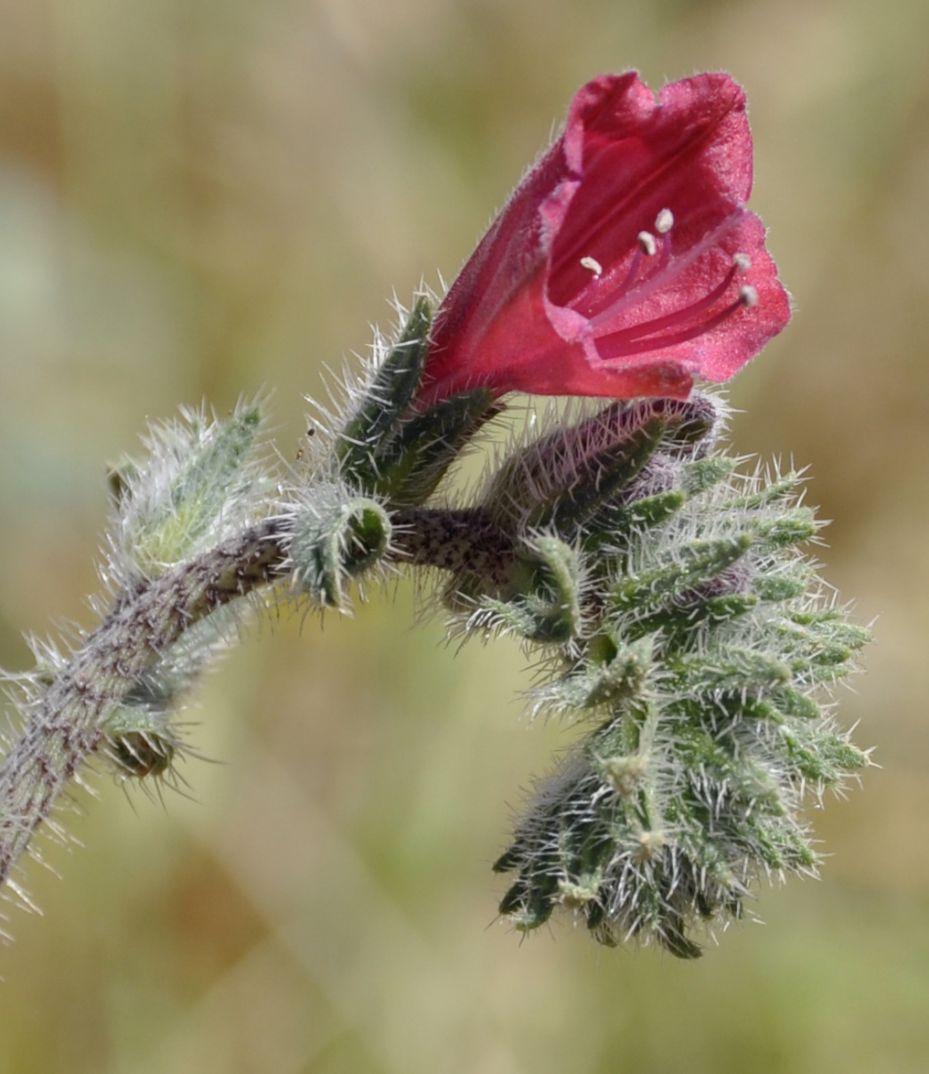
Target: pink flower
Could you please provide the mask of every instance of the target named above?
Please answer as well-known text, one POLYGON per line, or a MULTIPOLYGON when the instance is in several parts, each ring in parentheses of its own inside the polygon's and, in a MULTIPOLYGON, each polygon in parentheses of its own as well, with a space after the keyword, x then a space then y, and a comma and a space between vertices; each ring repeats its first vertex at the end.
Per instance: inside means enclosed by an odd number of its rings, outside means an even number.
POLYGON ((730 378, 788 323, 790 302, 764 244, 765 230, 760 218, 743 208, 752 186, 752 144, 743 89, 726 74, 704 74, 667 85, 657 98, 634 72, 590 81, 574 98, 564 132, 525 177, 462 270, 438 309, 420 404, 427 405, 473 387, 489 387, 498 395, 509 391, 617 397, 656 396, 687 397, 695 376, 719 382, 730 378))

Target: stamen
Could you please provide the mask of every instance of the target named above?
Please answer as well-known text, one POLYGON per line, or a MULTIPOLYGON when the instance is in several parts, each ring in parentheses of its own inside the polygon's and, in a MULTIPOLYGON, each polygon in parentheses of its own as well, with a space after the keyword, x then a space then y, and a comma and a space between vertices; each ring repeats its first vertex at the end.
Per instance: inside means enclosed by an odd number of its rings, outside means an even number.
POLYGON ((655 237, 649 232, 644 230, 639 232, 637 238, 640 245, 645 254, 650 257, 654 256, 657 252, 657 243, 655 237))
POLYGON ((580 261, 581 266, 593 273, 595 277, 599 279, 603 273, 603 268, 600 262, 591 256, 588 255, 581 258, 580 261))
POLYGON ((674 346, 710 332, 742 308, 751 308, 758 304, 759 296, 756 288, 750 285, 740 287, 737 299, 706 319, 663 335, 659 334, 662 330, 682 325, 715 304, 727 290, 740 268, 735 262, 722 281, 702 299, 673 313, 614 332, 605 332, 596 336, 598 351, 605 360, 631 356, 674 346))
POLYGON ((748 305, 740 295, 739 299, 725 307, 712 317, 705 321, 679 331, 662 336, 649 336, 645 338, 629 338, 628 332, 619 332, 597 338, 598 350, 604 360, 627 357, 671 347, 698 337, 714 329, 744 306, 748 305))
POLYGON ((615 286, 608 283, 596 293, 582 292, 587 301, 574 301, 571 307, 586 316, 593 324, 601 322, 611 314, 616 315, 620 309, 628 303, 636 288, 647 283, 649 279, 660 276, 668 267, 671 257, 671 241, 662 241, 660 245, 650 232, 643 231, 637 236, 638 242, 626 273, 621 283, 615 286), (648 271, 638 278, 644 263, 648 263, 648 271))
POLYGON ((658 233, 663 235, 668 233, 674 225, 675 219, 671 210, 667 208, 663 208, 656 217, 654 227, 658 233))
MULTIPOLYGON (((700 313, 714 304, 721 298, 735 277, 736 271, 734 265, 718 285, 703 298, 689 305, 671 313, 615 332, 604 333, 609 338, 616 340, 620 338, 634 339, 644 335, 649 335, 664 328, 678 324, 683 320, 700 313)), ((615 306, 592 320, 594 328, 602 327, 614 312, 615 306)))
POLYGON ((747 272, 752 266, 751 258, 747 254, 739 252, 733 255, 732 262, 738 271, 743 272, 747 272))

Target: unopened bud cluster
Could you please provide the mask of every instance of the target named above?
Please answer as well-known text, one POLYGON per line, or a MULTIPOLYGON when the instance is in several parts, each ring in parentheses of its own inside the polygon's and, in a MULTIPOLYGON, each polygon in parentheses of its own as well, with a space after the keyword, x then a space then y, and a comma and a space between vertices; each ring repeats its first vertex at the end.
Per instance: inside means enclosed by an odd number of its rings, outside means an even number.
POLYGON ((868 633, 848 623, 802 549, 819 530, 813 513, 799 503, 799 476, 744 475, 716 445, 724 415, 719 401, 699 395, 686 402, 654 401, 615 405, 572 427, 557 429, 507 458, 473 511, 505 533, 514 551, 507 572, 498 567, 493 578, 464 565, 448 589, 468 631, 505 630, 539 646, 551 673, 531 694, 536 708, 582 721, 575 749, 538 788, 496 870, 516 875, 499 908, 519 929, 534 930, 561 907, 580 918, 598 941, 611 945, 628 938, 653 939, 685 959, 701 952, 690 934, 695 924, 740 916, 752 884, 760 877, 814 872, 818 860, 800 810, 806 790, 817 797, 869 763, 830 718, 830 688, 848 673, 868 633))

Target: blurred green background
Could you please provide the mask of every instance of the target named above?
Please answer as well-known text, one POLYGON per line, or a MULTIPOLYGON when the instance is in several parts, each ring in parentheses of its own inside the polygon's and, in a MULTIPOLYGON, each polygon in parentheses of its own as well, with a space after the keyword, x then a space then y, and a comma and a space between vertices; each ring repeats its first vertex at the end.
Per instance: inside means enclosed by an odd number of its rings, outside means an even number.
POLYGON ((443 648, 441 621, 417 625, 407 584, 361 608, 354 621, 264 624, 208 682, 194 713, 196 746, 222 764, 188 763, 191 801, 173 795, 164 808, 107 781, 72 826, 86 848, 50 854, 62 880, 31 866, 28 883, 45 916, 14 915, 15 944, 0 950, 0 1071, 84 1074, 211 1072, 450 1074, 924 1072, 929 1064, 929 859, 927 855, 929 483, 929 201, 929 7, 921 0, 874 4, 864 0, 618 3, 613 0, 122 0, 0 0, 0 665, 23 670, 30 661, 20 631, 46 632, 54 616, 92 622, 83 595, 96 589, 93 561, 105 515, 104 462, 134 448, 146 420, 206 398, 222 411, 244 393, 271 386, 278 444, 292 458, 304 430, 302 393, 320 394, 322 367, 368 345, 370 322, 392 320, 385 299, 454 272, 579 85, 593 74, 637 65, 651 83, 725 67, 748 87, 757 148, 755 205, 798 307, 793 327, 733 384, 736 449, 812 465, 810 497, 833 520, 824 569, 878 636, 841 711, 883 767, 815 820, 830 855, 822 879, 762 892, 756 910, 767 924, 734 927, 698 964, 682 964, 657 951, 604 951, 564 923, 523 943, 493 920, 503 883, 489 872, 523 787, 567 738, 556 726, 527 726, 516 695, 528 681, 515 646, 443 648))

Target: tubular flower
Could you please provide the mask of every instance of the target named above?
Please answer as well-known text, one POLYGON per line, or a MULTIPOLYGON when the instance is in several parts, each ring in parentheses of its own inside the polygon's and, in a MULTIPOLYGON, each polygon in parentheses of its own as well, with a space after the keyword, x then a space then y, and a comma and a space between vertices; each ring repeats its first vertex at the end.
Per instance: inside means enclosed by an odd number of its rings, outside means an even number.
POLYGON ((521 182, 460 273, 439 308, 420 403, 426 406, 470 388, 485 387, 500 395, 508 391, 616 397, 657 396, 687 397, 695 377, 717 382, 730 378, 785 326, 790 316, 789 299, 766 248, 762 221, 744 207, 752 186, 752 144, 743 89, 726 74, 704 74, 665 86, 657 98, 635 72, 598 78, 584 86, 573 99, 564 131, 521 182))

